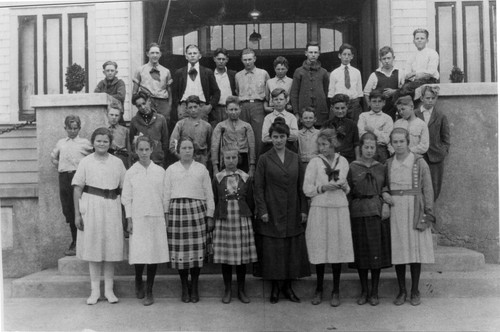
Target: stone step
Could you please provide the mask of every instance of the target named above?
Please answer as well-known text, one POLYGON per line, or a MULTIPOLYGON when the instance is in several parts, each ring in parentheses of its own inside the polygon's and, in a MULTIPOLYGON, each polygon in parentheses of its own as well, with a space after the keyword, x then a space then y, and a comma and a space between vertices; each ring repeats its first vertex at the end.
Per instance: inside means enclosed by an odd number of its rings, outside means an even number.
MULTIPOLYGON (((457 247, 448 247, 438 246, 435 250, 435 264, 423 264, 422 269, 425 271, 475 271, 480 269, 485 264, 484 255, 469 249, 457 247)), ((60 274, 65 275, 89 275, 88 264, 86 261, 82 261, 73 256, 67 256, 58 260, 58 269, 60 274)), ((115 264, 115 275, 134 275, 134 267, 130 265, 125 261, 115 264)), ((219 264, 206 264, 202 270, 202 274, 219 274, 221 269, 219 264)), ((177 270, 168 268, 167 264, 160 264, 158 268, 158 273, 170 275, 173 274, 177 275, 177 270)), ((247 271, 252 272, 251 264, 249 265, 247 271)))
MULTIPOLYGON (((436 272, 428 271, 422 272, 420 280, 420 290, 423 298, 428 297, 446 298, 459 297, 500 297, 500 265, 486 264, 480 270, 471 272, 456 272, 452 271, 436 272)), ((85 298, 89 295, 90 281, 88 276, 81 275, 77 276, 62 275, 55 269, 49 269, 26 276, 12 281, 10 288, 10 294, 5 294, 6 297, 54 298, 77 297, 85 298)), ((180 298, 180 281, 178 276, 172 275, 157 275, 154 287, 155 297, 180 298)), ((200 297, 220 297, 223 292, 223 281, 221 275, 210 274, 200 276, 200 297)), ((381 298, 393 299, 398 288, 394 268, 384 269, 381 275, 379 294, 381 298)), ((341 276, 341 297, 346 298, 354 298, 358 296, 360 291, 359 279, 356 272, 344 272, 341 276)), ((270 283, 249 275, 246 284, 247 295, 254 298, 267 298, 270 293, 270 283)), ((115 292, 118 297, 134 297, 134 276, 116 276, 114 286, 115 292)), ((296 294, 301 298, 310 299, 314 291, 316 279, 314 275, 293 282, 296 294)), ((331 274, 325 275, 325 288, 324 295, 328 298, 331 291, 331 274)), ((409 271, 407 271, 407 287, 410 287, 409 271)), ((235 293, 236 282, 233 280, 233 289, 235 293)), ((101 282, 101 291, 103 291, 103 282, 101 282)))

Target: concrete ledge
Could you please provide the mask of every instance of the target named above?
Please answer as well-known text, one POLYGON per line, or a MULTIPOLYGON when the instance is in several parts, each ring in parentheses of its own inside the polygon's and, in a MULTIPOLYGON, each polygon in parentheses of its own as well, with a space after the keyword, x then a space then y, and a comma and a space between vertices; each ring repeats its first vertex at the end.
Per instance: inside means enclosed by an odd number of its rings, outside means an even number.
POLYGON ((38 184, 27 184, 25 185, 21 184, 13 186, 11 185, 0 185, 0 198, 29 198, 38 197, 38 184))
POLYGON ((498 84, 494 82, 480 82, 476 83, 447 83, 437 84, 440 88, 439 96, 470 96, 493 95, 498 95, 498 84))
MULTIPOLYGON (((420 280, 420 290, 423 298, 490 297, 500 297, 500 265, 487 264, 482 270, 474 272, 422 272, 420 280)), ((40 272, 12 281, 12 297, 52 298, 87 297, 90 291, 90 281, 88 276, 69 276, 59 275, 56 269, 51 269, 40 272)), ((180 281, 178 276, 170 275, 156 275, 154 290, 155 297, 180 298, 180 281)), ((200 280, 200 296, 205 298, 222 296, 223 290, 223 281, 221 275, 201 275, 200 280)), ((340 292, 345 301, 351 301, 359 295, 360 287, 357 273, 349 273, 341 274, 340 292)), ((379 291, 379 296, 387 301, 391 301, 398 289, 394 268, 384 270, 381 276, 379 291)), ((268 298, 270 293, 270 283, 261 279, 248 276, 246 284, 247 295, 253 298, 268 298)), ((134 276, 117 276, 114 283, 115 291, 118 297, 135 298, 134 276)), ((297 296, 305 301, 311 298, 315 288, 316 278, 313 276, 295 281, 293 286, 297 296)), ((325 282, 324 296, 327 300, 331 291, 331 275, 327 274, 325 282)), ((407 272, 407 285, 410 285, 409 272, 407 272)), ((233 288, 236 293, 236 282, 233 282, 233 288)))
POLYGON ((88 106, 104 105, 108 105, 111 97, 104 93, 77 93, 75 94, 64 94, 42 95, 35 95, 31 96, 30 103, 31 107, 38 108, 50 107, 51 108, 61 108, 69 106, 77 106, 81 107, 88 106))

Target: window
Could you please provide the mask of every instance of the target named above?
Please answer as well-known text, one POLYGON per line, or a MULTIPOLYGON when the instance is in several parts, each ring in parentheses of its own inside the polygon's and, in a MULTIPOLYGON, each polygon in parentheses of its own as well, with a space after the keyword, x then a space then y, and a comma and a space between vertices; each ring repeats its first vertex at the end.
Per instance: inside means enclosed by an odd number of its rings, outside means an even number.
POLYGON ((343 43, 343 37, 342 32, 334 28, 326 27, 322 27, 320 30, 320 39, 321 51, 324 53, 337 51, 343 43))
POLYGON ((462 5, 463 25, 464 29, 463 34, 464 62, 464 66, 465 82, 480 82, 484 81, 484 57, 483 34, 482 24, 483 20, 482 7, 482 2, 464 2, 462 5))
POLYGON ((223 47, 229 50, 240 50, 249 47, 256 49, 267 50, 280 50, 285 49, 289 50, 302 49, 307 41, 307 33, 308 25, 305 23, 259 23, 254 25, 250 24, 219 25, 210 27, 210 49, 213 51, 220 47, 223 47), (261 34, 262 38, 259 42, 254 43, 249 41, 249 36, 255 31, 261 34))
POLYGON ((25 120, 33 117, 35 113, 34 109, 30 107, 29 100, 29 96, 38 94, 37 83, 37 16, 19 16, 18 19, 19 32, 18 37, 19 53, 18 72, 19 70, 18 89, 19 116, 20 120, 25 120))
POLYGON ((193 31, 187 32, 183 31, 181 34, 176 36, 172 37, 172 54, 177 55, 184 55, 185 53, 185 47, 188 45, 193 44, 198 45, 198 31, 193 31))
POLYGON ((87 74, 85 88, 85 92, 89 92, 88 81, 89 70, 87 13, 76 13, 54 8, 40 10, 34 15, 23 15, 21 9, 17 18, 18 32, 17 36, 18 50, 18 62, 17 66, 18 76, 18 93, 17 97, 19 114, 19 120, 33 119, 34 111, 29 105, 30 95, 45 94, 58 94, 67 93, 64 83, 64 78, 66 67, 75 62, 85 69, 87 74))
MULTIPOLYGON (((441 73, 451 73, 452 68, 457 65, 457 52, 456 29, 456 15, 455 4, 447 2, 448 3, 436 3, 436 32, 437 36, 436 41, 436 50, 440 56, 440 60, 439 69, 441 73)), ((441 75, 440 80, 443 83, 450 83, 449 75, 441 75)))
POLYGON ((456 66, 462 69, 464 73, 464 82, 497 82, 496 45, 496 2, 489 0, 461 1, 447 1, 435 0, 435 13, 436 49, 440 56, 440 64, 439 68, 441 82, 450 82, 449 77, 452 67, 456 66))

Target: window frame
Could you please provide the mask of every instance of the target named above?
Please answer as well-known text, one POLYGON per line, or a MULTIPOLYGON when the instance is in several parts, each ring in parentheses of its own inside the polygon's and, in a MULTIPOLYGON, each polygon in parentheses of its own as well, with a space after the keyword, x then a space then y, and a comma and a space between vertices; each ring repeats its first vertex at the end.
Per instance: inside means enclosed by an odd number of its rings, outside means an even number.
MULTIPOLYGON (((38 94, 38 19, 37 15, 18 15, 18 32, 17 36, 19 42, 20 37, 19 31, 22 19, 29 18, 34 19, 34 47, 33 51, 34 55, 34 91, 35 95, 38 94)), ((18 70, 18 116, 19 120, 24 121, 32 119, 37 115, 33 114, 34 115, 28 114, 32 111, 23 109, 23 103, 22 96, 23 98, 21 77, 22 69, 22 64, 20 60, 21 48, 21 44, 22 43, 18 42, 18 64, 17 62, 18 70)))
POLYGON ((481 82, 485 82, 485 67, 484 44, 483 19, 483 1, 463 1, 462 4, 463 42, 464 75, 464 82, 468 82, 467 67, 467 30, 466 11, 466 7, 472 7, 477 6, 479 14, 479 24, 480 46, 480 51, 479 49, 480 56, 481 78, 481 82))
POLYGON ((42 14, 43 24, 43 67, 44 65, 43 72, 43 90, 44 94, 48 94, 47 66, 47 20, 52 19, 59 19, 59 68, 60 72, 59 79, 59 93, 63 95, 63 81, 62 77, 64 72, 63 69, 63 50, 62 27, 62 21, 63 19, 62 14, 42 14))
POLYGON ((73 61, 72 56, 73 58, 72 40, 73 34, 72 23, 72 19, 77 18, 84 18, 84 25, 85 47, 85 62, 84 66, 86 79, 85 86, 85 92, 89 94, 89 67, 88 34, 88 13, 67 13, 68 31, 68 66, 72 65, 73 61))

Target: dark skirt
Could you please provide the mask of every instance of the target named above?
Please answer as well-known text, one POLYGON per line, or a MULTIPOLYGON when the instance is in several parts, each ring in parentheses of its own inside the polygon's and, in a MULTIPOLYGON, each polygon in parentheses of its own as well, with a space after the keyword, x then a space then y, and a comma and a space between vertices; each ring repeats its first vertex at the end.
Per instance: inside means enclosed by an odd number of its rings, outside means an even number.
POLYGON ((349 264, 349 267, 363 269, 377 269, 391 267, 391 248, 390 223, 389 219, 381 221, 379 216, 373 216, 369 217, 351 218, 351 225, 354 251, 355 263, 349 264))
POLYGON ((281 238, 275 238, 257 234, 255 236, 255 241, 257 250, 257 254, 259 262, 254 265, 254 276, 263 278, 269 280, 278 280, 293 279, 310 276, 310 264, 308 258, 306 242, 304 233, 293 237, 281 238))
POLYGON ((206 247, 206 223, 205 219, 206 213, 206 206, 204 201, 195 199, 183 198, 170 200, 169 217, 167 231, 168 243, 170 254, 170 267, 177 269, 186 269, 196 267, 202 267, 204 259, 206 247))

